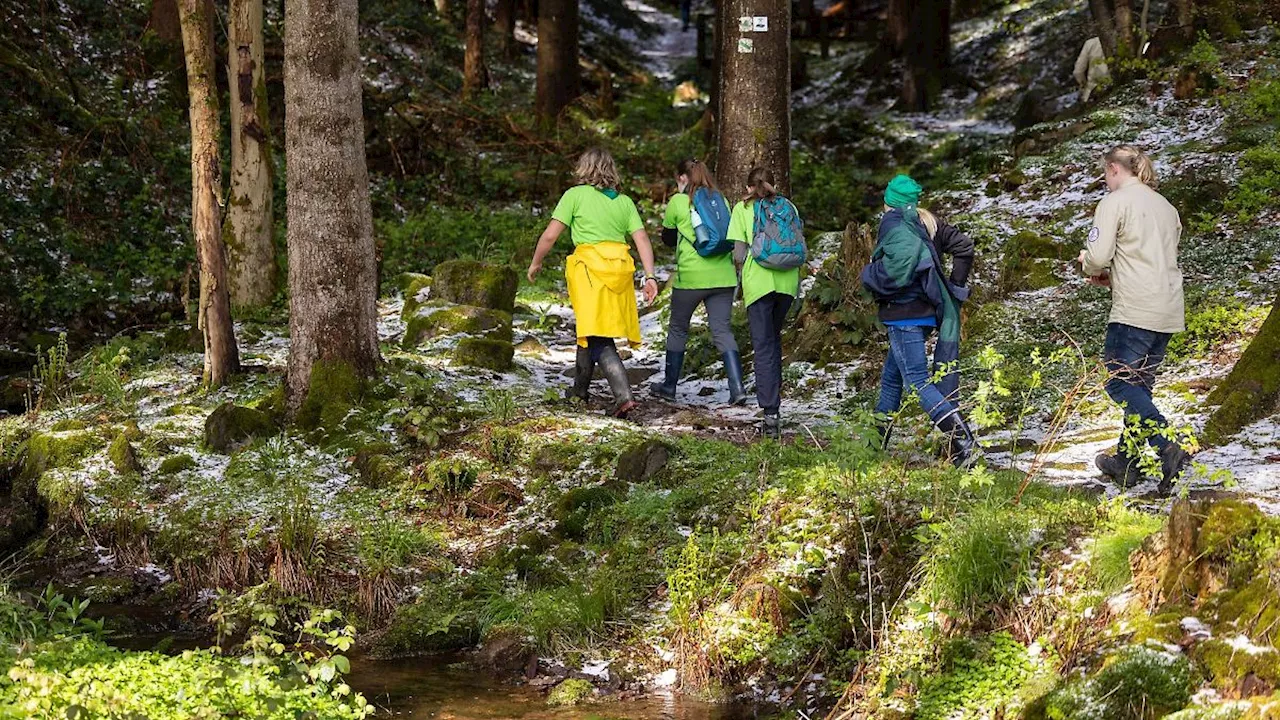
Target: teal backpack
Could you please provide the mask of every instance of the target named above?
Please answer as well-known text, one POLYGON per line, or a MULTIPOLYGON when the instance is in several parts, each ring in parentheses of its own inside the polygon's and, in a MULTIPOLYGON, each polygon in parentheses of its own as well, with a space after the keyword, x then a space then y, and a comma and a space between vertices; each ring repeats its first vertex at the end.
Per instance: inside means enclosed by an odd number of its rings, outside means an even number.
POLYGON ((797 268, 806 262, 807 248, 803 234, 803 223, 794 205, 785 197, 776 194, 773 198, 757 199, 754 204, 754 234, 751 246, 751 254, 757 264, 765 268, 775 270, 788 270, 797 268))

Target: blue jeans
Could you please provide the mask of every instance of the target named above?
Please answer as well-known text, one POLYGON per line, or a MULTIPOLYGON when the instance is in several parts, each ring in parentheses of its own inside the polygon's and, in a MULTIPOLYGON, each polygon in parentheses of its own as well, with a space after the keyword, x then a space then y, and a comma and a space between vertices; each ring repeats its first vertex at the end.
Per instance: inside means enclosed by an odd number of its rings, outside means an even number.
POLYGON ((888 326, 889 348, 882 373, 880 398, 875 411, 883 415, 892 415, 900 409, 905 384, 911 386, 918 394, 921 406, 933 421, 938 421, 957 409, 930 380, 929 364, 925 346, 925 337, 933 328, 917 326, 888 326))
MULTIPOLYGON (((1109 375, 1105 388, 1110 398, 1124 409, 1126 433, 1135 425, 1165 427, 1168 423, 1153 401, 1153 390, 1158 372, 1164 360, 1171 334, 1147 330, 1120 323, 1109 323, 1104 348, 1104 362, 1109 375)), ((1150 437, 1149 442, 1162 452, 1171 442, 1167 439, 1158 435, 1150 437)), ((1123 452, 1124 434, 1119 445, 1123 452)))

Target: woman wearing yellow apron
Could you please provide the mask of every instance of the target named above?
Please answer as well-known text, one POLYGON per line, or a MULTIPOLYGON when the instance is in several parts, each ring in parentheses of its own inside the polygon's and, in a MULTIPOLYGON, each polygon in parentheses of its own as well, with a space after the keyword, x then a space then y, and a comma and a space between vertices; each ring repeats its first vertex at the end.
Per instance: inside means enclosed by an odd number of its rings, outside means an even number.
POLYGON ((632 199, 618 192, 619 182, 615 161, 605 149, 592 148, 581 155, 574 173, 579 184, 563 194, 538 242, 526 277, 533 282, 542 268, 543 261, 564 229, 569 227, 575 250, 566 260, 566 281, 576 321, 577 348, 574 386, 569 395, 586 403, 595 365, 599 364, 610 386, 615 401, 613 415, 622 418, 635 407, 627 374, 613 339, 624 336, 633 345, 639 345, 641 339, 634 285, 635 266, 626 239, 631 237, 646 273, 642 291, 646 303, 652 302, 658 293, 651 245, 632 199))

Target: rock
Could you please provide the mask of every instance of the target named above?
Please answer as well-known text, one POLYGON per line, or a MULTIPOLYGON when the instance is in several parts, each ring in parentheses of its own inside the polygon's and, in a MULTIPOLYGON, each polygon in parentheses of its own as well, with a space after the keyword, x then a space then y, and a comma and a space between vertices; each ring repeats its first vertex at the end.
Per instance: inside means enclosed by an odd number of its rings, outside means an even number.
POLYGON ((403 273, 399 279, 398 285, 401 290, 404 302, 401 314, 401 318, 407 321, 416 315, 418 310, 430 297, 430 290, 433 280, 428 276, 415 273, 403 273))
POLYGON ((508 343, 512 342, 512 319, 510 313, 473 306, 456 305, 434 300, 419 309, 416 315, 409 319, 402 342, 402 347, 410 349, 431 338, 460 334, 479 336, 508 343))
POLYGON ((461 305, 469 305, 511 313, 514 309, 516 292, 518 288, 518 274, 509 267, 489 265, 477 261, 465 260, 455 260, 442 263, 435 268, 432 278, 432 294, 435 298, 461 305))
POLYGON ((595 690, 593 684, 587 680, 570 678, 563 681, 553 689, 548 696, 547 704, 554 707, 569 707, 578 705, 593 697, 595 690))
POLYGON ((546 346, 536 339, 532 337, 528 337, 515 346, 515 351, 521 354, 535 356, 542 356, 546 354, 547 350, 546 346))
POLYGON ((143 467, 132 444, 130 443, 128 434, 122 431, 112 443, 108 450, 108 456, 117 472, 122 475, 142 473, 143 467))
POLYGON ((197 465, 196 461, 188 454, 182 454, 166 457, 161 463, 158 469, 158 473, 165 476, 179 473, 187 470, 194 469, 197 465))
POLYGON ((652 437, 625 450, 617 459, 615 477, 618 481, 630 483, 640 483, 649 481, 659 474, 667 465, 671 457, 672 447, 663 441, 652 437))
POLYGON ((1020 99, 1013 118, 1014 130, 1023 130, 1029 127, 1043 123, 1051 119, 1053 113, 1046 103, 1044 95, 1041 90, 1033 88, 1024 93, 1020 99))
POLYGON ((1005 292, 1036 290, 1057 285, 1060 281, 1055 272, 1058 265, 1071 251, 1068 247, 1029 230, 1024 230, 1009 238, 1002 249, 1000 282, 999 286, 1005 292))
POLYGON ((395 448, 389 443, 374 443, 357 449, 353 462, 362 485, 371 488, 382 488, 401 483, 409 477, 408 470, 395 461, 391 454, 395 448))
POLYGON ((432 278, 426 274, 410 272, 403 272, 398 275, 396 279, 396 286, 406 297, 424 288, 429 288, 432 283, 432 278))
POLYGON ((504 372, 513 369, 514 348, 510 342, 506 342, 484 338, 467 337, 460 340, 452 353, 455 364, 492 370, 499 372, 504 372))
POLYGON ((504 676, 520 675, 527 678, 537 676, 537 651, 532 641, 517 628, 511 627, 498 627, 490 632, 484 640, 478 653, 478 661, 481 666, 504 676))
POLYGON ((228 402, 220 406, 209 415, 205 422, 204 437, 205 445, 212 451, 225 453, 253 438, 274 435, 278 429, 270 416, 263 412, 255 409, 236 405, 228 402))
POLYGON ((26 457, 22 472, 24 476, 33 480, 38 479, 46 470, 66 466, 100 449, 104 442, 97 436, 88 432, 73 432, 68 434, 60 433, 37 434, 28 439, 26 457))

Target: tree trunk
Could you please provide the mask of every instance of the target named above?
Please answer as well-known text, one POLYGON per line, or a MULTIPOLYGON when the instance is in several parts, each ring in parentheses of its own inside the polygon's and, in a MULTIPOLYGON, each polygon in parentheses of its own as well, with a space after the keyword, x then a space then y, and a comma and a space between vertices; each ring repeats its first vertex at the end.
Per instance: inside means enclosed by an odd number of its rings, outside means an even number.
POLYGON ((499 37, 499 45, 503 59, 509 61, 513 57, 515 45, 514 32, 516 16, 516 5, 515 0, 498 0, 495 12, 495 24, 499 37))
POLYGON ((800 22, 803 23, 803 36, 807 38, 811 38, 815 35, 817 14, 814 0, 799 0, 797 11, 798 13, 800 22))
POLYGON ((357 0, 286 0, 284 65, 290 313, 290 349, 286 382, 286 407, 293 418, 314 389, 331 394, 351 394, 351 383, 335 382, 349 378, 359 381, 374 374, 379 360, 376 305, 377 279, 362 112, 357 0), (326 370, 321 376, 313 377, 318 367, 326 370))
POLYGON ((1113 16, 1115 24, 1116 46, 1116 53, 1119 57, 1130 58, 1137 56, 1134 45, 1133 10, 1130 0, 1114 0, 1113 16))
POLYGON ((1195 36, 1193 0, 1174 0, 1176 22, 1178 31, 1181 37, 1186 41, 1191 41, 1195 36))
POLYGON ((720 115, 718 122, 717 174, 723 186, 735 195, 743 190, 750 168, 758 165, 773 169, 780 193, 789 193, 790 153, 790 0, 724 0, 721 6, 720 62, 720 115), (767 32, 742 31, 736 19, 749 16, 767 18, 767 32))
POLYGON ((270 303, 277 291, 277 269, 273 236, 273 172, 263 57, 263 0, 230 0, 229 59, 231 158, 230 200, 223 237, 227 252, 230 298, 234 310, 257 308, 270 303))
POLYGON ((928 110, 942 87, 944 75, 950 65, 950 0, 912 0, 911 17, 902 49, 905 60, 904 76, 900 98, 900 107, 908 111, 923 112, 928 110))
POLYGON ((467 5, 464 66, 464 96, 468 97, 476 91, 487 87, 486 72, 483 59, 485 12, 485 0, 467 0, 467 5))
POLYGON ((187 71, 191 133, 192 195, 192 229, 200 268, 198 325, 202 332, 205 345, 203 379, 208 387, 219 387, 239 369, 239 358, 231 316, 228 290, 226 257, 220 230, 221 170, 219 148, 220 127, 214 65, 212 0, 180 0, 179 13, 187 71))
POLYGON ((1219 406, 1206 424, 1203 438, 1211 445, 1223 444, 1243 428, 1255 421, 1280 412, 1280 296, 1257 334, 1251 341, 1227 378, 1213 390, 1206 402, 1219 406))
POLYGON ((890 57, 902 57, 906 50, 906 44, 911 32, 911 22, 918 0, 889 0, 886 18, 886 27, 884 41, 890 52, 890 57))
POLYGON ((538 115, 546 122, 553 121, 566 106, 579 96, 578 23, 578 0, 539 0, 536 96, 536 107, 538 115))
POLYGON ((153 32, 164 41, 175 44, 180 44, 182 39, 181 28, 178 10, 175 0, 153 0, 151 6, 148 25, 153 32))
POLYGON ((1117 49, 1117 39, 1116 28, 1110 0, 1089 0, 1090 9, 1098 30, 1098 36, 1103 47, 1104 52, 1108 58, 1114 57, 1117 49))

